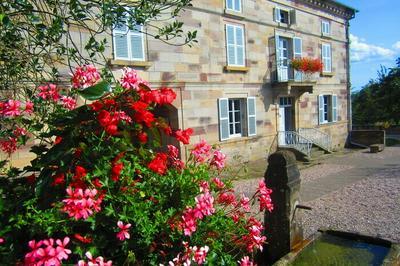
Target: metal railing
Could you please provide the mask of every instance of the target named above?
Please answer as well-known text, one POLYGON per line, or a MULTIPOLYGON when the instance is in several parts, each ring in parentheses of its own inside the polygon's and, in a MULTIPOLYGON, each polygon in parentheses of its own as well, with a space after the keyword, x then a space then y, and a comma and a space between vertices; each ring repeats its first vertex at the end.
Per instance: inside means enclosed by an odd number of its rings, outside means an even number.
POLYGON ((309 157, 311 156, 311 150, 313 143, 312 141, 304 137, 297 132, 295 131, 279 131, 278 134, 278 145, 279 147, 292 148, 300 152, 309 157))
POLYGON ((328 134, 324 132, 314 128, 298 128, 298 133, 302 136, 308 139, 314 143, 316 145, 329 152, 331 152, 331 136, 328 134))

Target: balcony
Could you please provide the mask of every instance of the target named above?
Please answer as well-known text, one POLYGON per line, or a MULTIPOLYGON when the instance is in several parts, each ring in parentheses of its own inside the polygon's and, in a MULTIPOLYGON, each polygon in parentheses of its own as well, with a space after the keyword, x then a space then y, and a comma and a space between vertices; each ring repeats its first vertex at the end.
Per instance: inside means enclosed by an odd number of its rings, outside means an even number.
POLYGON ((272 83, 272 88, 276 90, 280 93, 289 95, 294 92, 301 94, 306 93, 304 92, 312 93, 313 89, 317 82, 318 77, 318 73, 308 74, 303 73, 295 70, 290 66, 278 65, 273 72, 272 83))

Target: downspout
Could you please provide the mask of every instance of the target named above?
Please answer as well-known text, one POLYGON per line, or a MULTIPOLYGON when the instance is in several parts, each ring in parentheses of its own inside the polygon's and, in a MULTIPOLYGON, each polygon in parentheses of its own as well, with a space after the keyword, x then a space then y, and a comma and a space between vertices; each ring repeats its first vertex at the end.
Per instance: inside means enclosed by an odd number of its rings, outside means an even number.
POLYGON ((350 39, 349 26, 350 28, 349 20, 346 20, 346 25, 345 23, 346 31, 346 62, 347 66, 346 70, 347 88, 347 112, 348 128, 348 132, 350 133, 352 129, 352 110, 351 91, 350 68, 350 39))

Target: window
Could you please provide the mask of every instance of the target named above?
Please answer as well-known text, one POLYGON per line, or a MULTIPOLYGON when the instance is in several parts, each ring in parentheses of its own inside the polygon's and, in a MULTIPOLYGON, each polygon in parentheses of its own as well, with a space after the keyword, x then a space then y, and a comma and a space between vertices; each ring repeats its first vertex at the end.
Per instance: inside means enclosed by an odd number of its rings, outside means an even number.
POLYGON ((236 12, 240 12, 242 11, 241 8, 241 0, 226 0, 226 9, 232 11, 236 12))
POLYGON ((318 96, 319 116, 319 124, 322 124, 331 122, 335 122, 337 121, 338 111, 337 112, 338 100, 337 95, 320 95, 318 96))
POLYGON ((289 10, 278 8, 280 7, 276 7, 275 9, 274 7, 274 20, 279 23, 288 24, 286 25, 292 24, 296 24, 296 11, 293 9, 289 11, 289 10))
POLYGON ((218 99, 219 119, 220 139, 225 140, 236 137, 246 136, 252 136, 256 135, 256 112, 255 97, 250 97, 246 98, 222 98, 218 99))
POLYGON ((322 44, 322 56, 323 68, 323 72, 328 72, 328 73, 332 71, 332 62, 331 45, 329 44, 322 44))
POLYGON ((227 57, 227 61, 229 66, 245 66, 245 47, 244 34, 244 30, 243 26, 226 24, 226 37, 227 57))
POLYGON ((134 61, 145 61, 144 34, 142 33, 143 29, 143 26, 137 25, 134 29, 130 30, 127 25, 117 25, 113 31, 114 51, 114 55, 115 59, 129 60, 134 61))
POLYGON ((321 32, 323 36, 329 36, 331 32, 330 26, 330 22, 325 20, 322 20, 321 25, 321 32))

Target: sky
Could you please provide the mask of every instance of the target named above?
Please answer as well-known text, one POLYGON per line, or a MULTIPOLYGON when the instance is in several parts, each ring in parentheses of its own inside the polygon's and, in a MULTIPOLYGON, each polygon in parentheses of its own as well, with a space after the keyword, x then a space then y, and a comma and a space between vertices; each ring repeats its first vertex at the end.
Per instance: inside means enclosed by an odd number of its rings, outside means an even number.
POLYGON ((351 54, 351 79, 353 91, 357 91, 367 84, 369 80, 377 78, 377 73, 381 65, 387 68, 395 66, 396 58, 400 57, 400 0, 340 0, 340 2, 359 10, 354 19, 350 21, 351 46, 350 50, 351 54))

